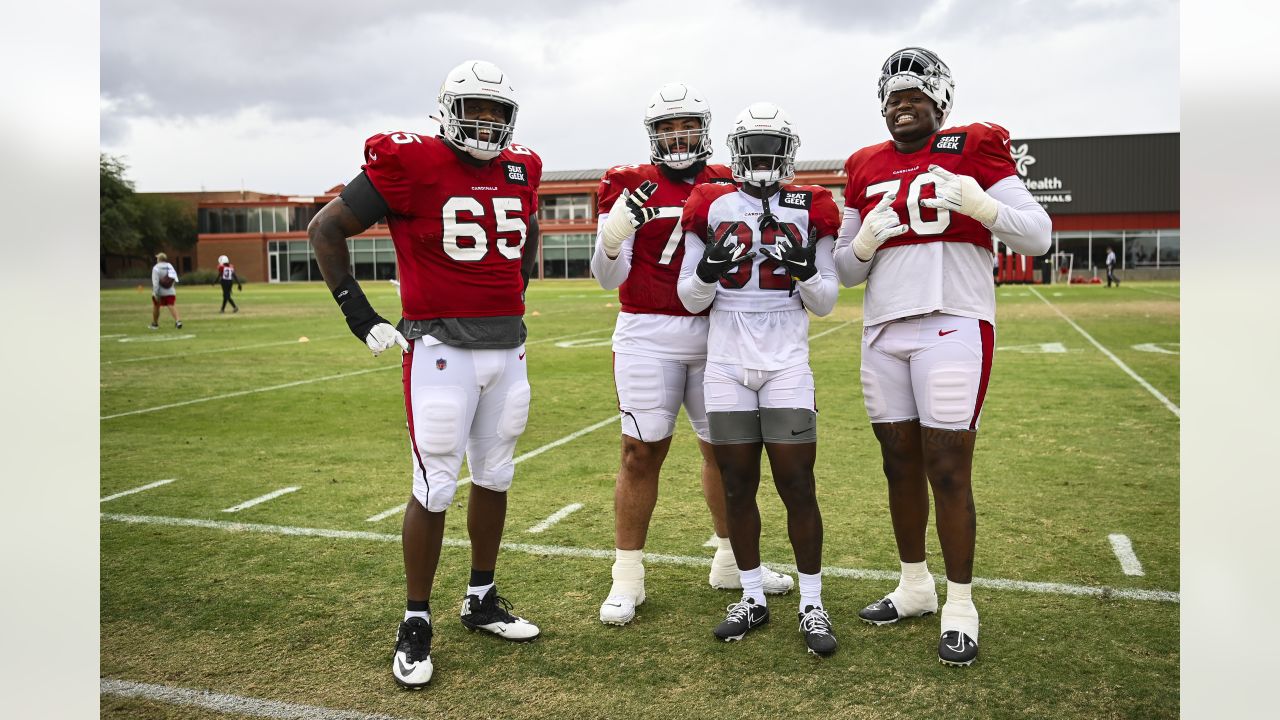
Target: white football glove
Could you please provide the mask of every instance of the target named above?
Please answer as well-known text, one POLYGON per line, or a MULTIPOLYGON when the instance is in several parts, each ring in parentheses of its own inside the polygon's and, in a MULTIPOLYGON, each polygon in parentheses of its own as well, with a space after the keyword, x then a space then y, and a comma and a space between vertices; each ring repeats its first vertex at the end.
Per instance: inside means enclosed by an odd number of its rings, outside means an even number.
POLYGON ((388 323, 379 323, 372 327, 365 339, 366 343, 375 358, 384 351, 397 344, 407 353, 409 344, 406 338, 393 326, 388 323))
POLYGON ((853 242, 853 249, 856 257, 863 262, 869 262, 878 248, 887 240, 907 232, 909 228, 901 222, 896 212, 891 206, 896 197, 896 192, 890 192, 885 194, 876 206, 863 220, 860 228, 853 242))
POLYGON ((955 211, 968 216, 978 221, 985 227, 989 227, 996 221, 998 204, 991 196, 984 191, 973 177, 966 175, 958 175, 936 165, 929 165, 929 173, 941 179, 935 186, 937 198, 920 200, 920 206, 955 211))
POLYGON ((619 254, 622 243, 643 225, 657 217, 659 212, 658 208, 646 208, 642 206, 657 188, 657 184, 651 181, 645 181, 634 191, 624 189, 612 207, 602 231, 602 246, 607 256, 615 259, 619 254))

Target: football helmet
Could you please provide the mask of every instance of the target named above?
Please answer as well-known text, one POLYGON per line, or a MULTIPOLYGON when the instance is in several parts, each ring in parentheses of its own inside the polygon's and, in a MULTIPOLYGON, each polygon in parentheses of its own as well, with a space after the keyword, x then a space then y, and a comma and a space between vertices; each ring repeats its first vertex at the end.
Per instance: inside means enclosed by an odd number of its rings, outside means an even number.
POLYGON ((945 125, 954 101, 955 84, 948 66, 934 53, 921 47, 908 47, 892 53, 883 65, 878 85, 878 93, 883 116, 885 112, 885 102, 891 93, 902 90, 918 88, 928 96, 942 113, 942 125, 945 125))
POLYGON ((713 154, 712 143, 709 130, 711 118, 709 105, 697 90, 683 83, 664 84, 651 98, 645 113, 644 124, 650 140, 652 162, 678 170, 685 169, 713 154), (662 133, 657 131, 656 126, 659 121, 693 116, 701 121, 701 130, 678 130, 662 133), (669 152, 670 142, 681 138, 686 141, 687 150, 683 152, 669 152))
POLYGON ((229 260, 228 256, 224 255, 220 255, 218 259, 218 263, 224 265, 229 264, 229 260))
POLYGON ((438 96, 442 134, 446 141, 458 149, 480 160, 491 160, 511 144, 518 107, 514 91, 502 70, 490 62, 470 60, 459 65, 448 73, 438 96), (480 99, 494 101, 504 106, 506 111, 505 123, 466 119, 465 107, 468 101, 480 99), (480 140, 480 130, 489 130, 489 140, 480 140))
POLYGON ((801 142, 786 112, 771 102, 756 102, 739 114, 727 139, 731 155, 731 168, 733 179, 741 183, 748 183, 762 187, 773 184, 785 184, 795 177, 795 156, 801 142), (767 164, 767 167, 757 168, 760 164, 767 164))

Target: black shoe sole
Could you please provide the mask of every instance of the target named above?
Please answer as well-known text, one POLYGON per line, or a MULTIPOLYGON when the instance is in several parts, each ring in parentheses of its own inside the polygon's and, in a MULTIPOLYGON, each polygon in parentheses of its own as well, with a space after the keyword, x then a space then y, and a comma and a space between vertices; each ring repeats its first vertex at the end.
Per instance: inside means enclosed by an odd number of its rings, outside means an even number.
POLYGON ((726 642, 735 642, 740 640, 752 631, 769 622, 770 617, 768 615, 758 623, 749 627, 740 635, 735 636, 723 637, 715 633, 713 628, 713 635, 719 640, 726 642))
POLYGON ((902 617, 897 617, 891 620, 875 620, 866 618, 859 615, 859 619, 868 624, 877 626, 881 626, 895 623, 904 620, 927 617, 936 614, 932 611, 928 611, 917 615, 902 617))

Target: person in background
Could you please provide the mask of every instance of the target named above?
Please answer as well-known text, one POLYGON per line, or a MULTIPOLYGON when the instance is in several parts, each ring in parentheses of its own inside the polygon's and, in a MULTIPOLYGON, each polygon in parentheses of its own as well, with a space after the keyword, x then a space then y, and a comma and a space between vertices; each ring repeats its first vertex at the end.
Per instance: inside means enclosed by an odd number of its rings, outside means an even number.
POLYGON ((238 313, 238 307, 231 296, 231 288, 233 283, 237 285, 239 290, 243 290, 242 282, 236 273, 227 255, 220 255, 218 261, 217 276, 222 289, 223 298, 220 313, 225 313, 226 306, 230 302, 234 313, 238 313))
POLYGON ((1119 279, 1115 277, 1114 272, 1116 261, 1116 255, 1112 247, 1108 246, 1105 260, 1107 283, 1107 287, 1112 287, 1113 280, 1117 288, 1120 284, 1119 279))
POLYGON ((167 307, 175 322, 175 327, 179 329, 183 327, 176 305, 176 291, 175 286, 178 282, 178 276, 173 265, 167 261, 167 255, 162 252, 155 255, 156 263, 153 267, 151 276, 153 293, 152 298, 153 304, 152 321, 148 329, 158 330, 158 319, 161 306, 167 307))

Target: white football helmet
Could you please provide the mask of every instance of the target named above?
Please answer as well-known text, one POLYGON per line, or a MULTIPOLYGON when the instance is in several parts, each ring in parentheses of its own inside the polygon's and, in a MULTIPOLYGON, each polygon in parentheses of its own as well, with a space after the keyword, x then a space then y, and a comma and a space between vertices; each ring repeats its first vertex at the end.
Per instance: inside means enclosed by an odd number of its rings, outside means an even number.
POLYGON ((472 60, 462 63, 449 72, 441 87, 438 99, 440 106, 440 120, 443 137, 453 146, 480 160, 491 160, 511 144, 518 107, 514 91, 502 70, 492 63, 472 60), (477 99, 496 101, 506 107, 506 122, 491 122, 465 119, 466 101, 477 99), (489 140, 480 140, 480 131, 488 131, 489 140))
POLYGON ((220 255, 218 259, 218 263, 224 265, 229 264, 229 260, 228 256, 224 255, 220 255))
POLYGON ((796 153, 800 144, 800 138, 795 132, 788 115, 774 103, 757 101, 739 114, 728 137, 728 143, 731 154, 731 168, 733 179, 738 182, 764 186, 775 184, 785 184, 794 178, 796 153), (765 163, 768 167, 760 168, 755 167, 765 163))
POLYGON ((948 67, 936 54, 924 48, 908 47, 892 53, 883 65, 879 81, 879 97, 883 116, 885 112, 885 102, 891 93, 905 89, 919 88, 933 101, 942 113, 942 123, 944 127, 954 102, 955 84, 948 67))
POLYGON ((678 170, 687 168, 695 163, 712 155, 712 143, 709 131, 711 118, 709 105, 697 90, 683 83, 670 83, 661 87, 651 98, 645 113, 644 124, 650 140, 652 161, 678 170), (701 129, 697 131, 682 130, 660 133, 655 128, 659 121, 693 116, 701 121, 701 129), (687 150, 683 152, 669 152, 670 143, 678 139, 685 141, 687 150))

